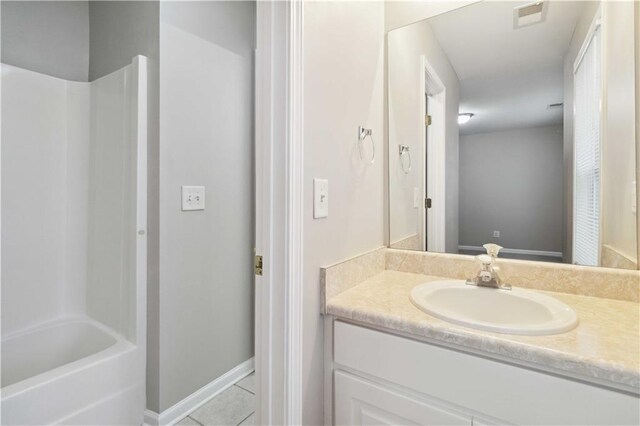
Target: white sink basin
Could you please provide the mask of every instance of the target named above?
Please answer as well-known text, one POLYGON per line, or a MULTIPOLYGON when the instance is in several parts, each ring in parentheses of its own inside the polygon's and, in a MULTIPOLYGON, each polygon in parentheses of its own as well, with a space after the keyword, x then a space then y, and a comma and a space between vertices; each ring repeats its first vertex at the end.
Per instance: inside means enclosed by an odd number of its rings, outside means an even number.
POLYGON ((411 300, 416 307, 433 316, 450 322, 478 329, 501 333, 524 335, 549 335, 569 331, 577 326, 578 320, 576 313, 568 306, 552 297, 532 291, 515 288, 508 290, 479 287, 468 285, 463 281, 451 280, 424 283, 414 288, 411 293, 411 300))

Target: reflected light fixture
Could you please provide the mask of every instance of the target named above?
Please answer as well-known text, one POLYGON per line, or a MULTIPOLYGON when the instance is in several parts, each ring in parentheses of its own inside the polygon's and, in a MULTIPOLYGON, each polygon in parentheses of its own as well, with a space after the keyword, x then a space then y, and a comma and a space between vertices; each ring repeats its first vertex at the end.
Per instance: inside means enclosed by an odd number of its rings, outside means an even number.
POLYGON ((473 113, 460 113, 458 116, 458 124, 462 125, 463 124, 467 123, 474 115, 473 113))

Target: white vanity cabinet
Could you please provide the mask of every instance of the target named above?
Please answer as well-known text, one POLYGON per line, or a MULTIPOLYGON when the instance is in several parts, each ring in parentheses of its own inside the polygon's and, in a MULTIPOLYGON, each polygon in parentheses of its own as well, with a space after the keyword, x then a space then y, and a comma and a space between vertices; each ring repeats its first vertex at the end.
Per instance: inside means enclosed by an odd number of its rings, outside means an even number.
POLYGON ((472 425, 472 417, 463 411, 457 412, 448 407, 418 397, 414 397, 405 390, 399 390, 341 371, 336 371, 334 376, 335 384, 335 400, 336 424, 347 425, 472 425))
POLYGON ((407 424, 434 425, 547 424, 567 425, 607 424, 611 425, 640 424, 640 400, 638 396, 466 353, 336 320, 333 324, 332 344, 331 377, 333 393, 333 423, 339 425, 403 425, 407 424))

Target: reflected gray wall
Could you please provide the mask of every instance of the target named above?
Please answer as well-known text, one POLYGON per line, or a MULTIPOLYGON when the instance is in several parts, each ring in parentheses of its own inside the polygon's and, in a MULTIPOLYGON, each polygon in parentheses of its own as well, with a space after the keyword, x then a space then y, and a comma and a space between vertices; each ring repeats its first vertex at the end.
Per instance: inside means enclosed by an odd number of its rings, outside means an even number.
POLYGON ((0 5, 1 9, 1 59, 4 63, 56 77, 76 81, 88 81, 89 57, 89 7, 87 1, 65 1, 59 2, 37 1, 2 1, 0 5))
POLYGON ((563 164, 563 126, 552 126, 491 133, 460 136, 460 245, 481 246, 485 243, 494 242, 506 248, 562 252, 563 164), (493 230, 500 230, 501 238, 493 238, 493 230))

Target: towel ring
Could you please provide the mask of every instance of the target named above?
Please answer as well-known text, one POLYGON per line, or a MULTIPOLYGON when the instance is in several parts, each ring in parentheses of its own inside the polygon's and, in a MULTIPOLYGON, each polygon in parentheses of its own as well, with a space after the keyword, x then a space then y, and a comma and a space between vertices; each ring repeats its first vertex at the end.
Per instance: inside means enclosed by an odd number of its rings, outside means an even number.
POLYGON ((358 126, 358 144, 360 159, 364 162, 369 164, 373 164, 375 160, 376 151, 375 150, 375 142, 372 136, 372 129, 367 129, 362 126, 358 126), (367 136, 371 139, 372 154, 370 160, 365 160, 364 156, 363 149, 364 142, 367 136))
POLYGON ((409 174, 411 170, 412 165, 410 151, 410 147, 405 145, 399 145, 399 154, 402 171, 406 174, 409 174), (405 156, 408 160, 408 163, 405 167, 405 162, 404 160, 405 156))

